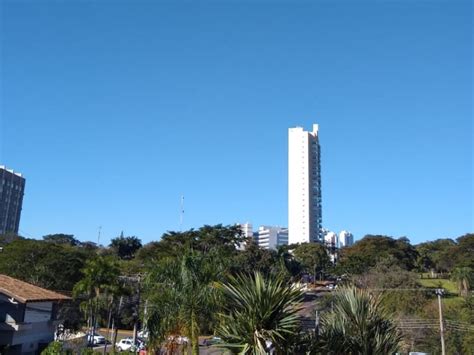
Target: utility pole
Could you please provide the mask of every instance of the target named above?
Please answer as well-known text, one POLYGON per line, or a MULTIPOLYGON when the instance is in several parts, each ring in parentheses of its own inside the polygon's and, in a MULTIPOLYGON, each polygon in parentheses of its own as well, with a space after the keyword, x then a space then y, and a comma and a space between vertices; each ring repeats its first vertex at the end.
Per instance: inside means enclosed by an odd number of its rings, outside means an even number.
MULTIPOLYGON (((115 326, 115 315, 112 320, 112 348, 115 349, 115 345, 117 338, 117 330, 115 326)), ((118 307, 117 314, 120 314, 122 307, 123 300, 123 296, 120 296, 119 306, 118 307)))
POLYGON ((319 312, 317 309, 315 312, 315 335, 317 339, 319 335, 319 327, 320 321, 319 312))
POLYGON ((135 323, 134 321, 133 338, 133 342, 134 346, 136 346, 137 334, 139 318, 140 304, 140 283, 141 279, 140 275, 138 275, 137 280, 137 300, 136 309, 134 313, 135 323))
POLYGON ((444 331, 444 324, 442 310, 442 306, 441 297, 444 293, 444 289, 436 289, 436 294, 438 297, 439 313, 440 327, 440 331, 441 345, 442 355, 446 355, 445 350, 444 331))

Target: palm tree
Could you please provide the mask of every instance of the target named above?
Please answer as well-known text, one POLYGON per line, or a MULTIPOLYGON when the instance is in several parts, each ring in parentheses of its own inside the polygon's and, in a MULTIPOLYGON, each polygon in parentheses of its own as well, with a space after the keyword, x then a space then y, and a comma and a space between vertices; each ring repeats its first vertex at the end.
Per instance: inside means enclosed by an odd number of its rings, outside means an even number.
POLYGON ((301 309, 302 292, 284 283, 281 278, 269 276, 265 279, 260 272, 255 272, 254 275, 242 275, 230 278, 229 282, 219 284, 219 288, 223 291, 224 311, 221 315, 221 322, 216 333, 226 342, 224 346, 232 351, 236 351, 242 354, 266 354, 268 341, 274 346, 278 353, 285 353, 285 346, 288 339, 297 334, 299 323, 297 312, 301 309))
POLYGON ((452 281, 456 282, 460 293, 462 296, 466 297, 471 288, 474 278, 474 272, 472 268, 468 267, 458 267, 460 268, 455 268, 451 274, 452 281))
POLYGON ((398 349, 402 339, 401 334, 398 330, 395 323, 388 317, 380 303, 380 298, 374 296, 365 290, 358 289, 354 287, 348 287, 337 291, 334 297, 334 310, 325 314, 321 320, 321 325, 322 333, 320 337, 322 349, 329 354, 360 354, 364 355, 381 354, 394 354, 398 349))
POLYGON ((146 281, 149 299, 153 305, 146 320, 151 346, 157 348, 170 335, 185 335, 190 338, 193 355, 199 354, 199 337, 202 319, 212 319, 212 310, 216 299, 214 283, 219 276, 220 270, 219 266, 208 256, 190 250, 180 259, 172 258, 164 259, 156 266, 146 281))
POLYGON ((91 333, 95 333, 95 326, 97 322, 97 313, 102 304, 104 299, 107 299, 109 295, 116 293, 119 288, 119 280, 120 270, 116 261, 109 257, 99 256, 87 261, 84 268, 81 270, 84 276, 73 288, 73 295, 76 297, 85 297, 85 301, 81 303, 81 308, 88 319, 88 327, 91 333))

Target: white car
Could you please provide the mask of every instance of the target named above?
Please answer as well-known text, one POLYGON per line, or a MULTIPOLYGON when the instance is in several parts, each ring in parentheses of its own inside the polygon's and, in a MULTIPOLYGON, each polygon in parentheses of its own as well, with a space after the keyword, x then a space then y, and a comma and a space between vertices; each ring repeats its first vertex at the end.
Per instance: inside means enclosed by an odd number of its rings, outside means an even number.
POLYGON ((148 339, 149 333, 147 330, 142 330, 138 332, 137 335, 140 338, 144 339, 148 339))
POLYGON ((87 337, 89 344, 96 345, 101 344, 105 344, 106 340, 105 337, 102 336, 96 333, 97 334, 92 335, 90 334, 89 333, 87 337))
POLYGON ((185 336, 178 335, 176 336, 169 336, 168 339, 169 342, 175 343, 179 345, 185 345, 189 343, 189 339, 185 336))
POLYGON ((138 340, 136 345, 133 344, 133 339, 131 338, 124 338, 115 344, 117 351, 136 351, 139 347, 140 349, 140 342, 139 344, 138 340))

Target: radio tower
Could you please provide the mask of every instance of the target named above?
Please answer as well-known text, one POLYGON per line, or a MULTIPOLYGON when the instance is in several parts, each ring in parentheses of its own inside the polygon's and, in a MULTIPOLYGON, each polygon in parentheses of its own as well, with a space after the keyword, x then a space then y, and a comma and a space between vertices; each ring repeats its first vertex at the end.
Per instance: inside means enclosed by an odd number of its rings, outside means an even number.
POLYGON ((181 202, 180 217, 180 231, 182 232, 183 221, 184 215, 184 197, 182 194, 181 198, 181 202))

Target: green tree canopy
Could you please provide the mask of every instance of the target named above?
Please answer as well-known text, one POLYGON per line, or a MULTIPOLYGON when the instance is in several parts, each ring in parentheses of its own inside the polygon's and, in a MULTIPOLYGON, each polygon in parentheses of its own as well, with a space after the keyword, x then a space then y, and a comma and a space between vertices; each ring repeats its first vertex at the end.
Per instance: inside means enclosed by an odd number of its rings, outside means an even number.
POLYGON ((80 244, 80 241, 75 238, 74 239, 74 235, 68 234, 64 234, 60 233, 62 234, 51 234, 43 236, 43 240, 47 242, 49 242, 57 244, 61 244, 65 245, 76 246, 80 244))
POLYGON ((337 268, 339 273, 345 273, 354 274, 361 273, 370 268, 376 265, 378 261, 388 258, 392 258, 398 266, 406 270, 411 270, 415 268, 418 256, 418 252, 409 242, 407 238, 402 238, 396 239, 387 236, 373 235, 367 235, 352 246, 342 249, 339 264, 337 268))
POLYGON ((142 246, 141 240, 134 236, 130 236, 124 237, 122 232, 120 236, 111 240, 110 247, 115 251, 117 255, 120 259, 129 260, 133 258, 135 254, 142 246))
POLYGON ((246 246, 245 250, 239 251, 236 253, 232 263, 230 266, 230 272, 233 274, 243 273, 252 274, 256 271, 258 271, 265 275, 269 274, 279 267, 279 259, 276 251, 267 249, 260 248, 255 241, 250 241, 246 246))
POLYGON ((325 246, 319 243, 302 243, 304 244, 299 244, 294 247, 293 252, 296 260, 300 262, 304 270, 309 273, 314 275, 316 278, 316 274, 326 270, 330 263, 328 252, 325 246))
POLYGON ((458 289, 462 296, 467 297, 470 290, 471 290, 474 283, 474 270, 469 267, 458 267, 453 270, 451 274, 451 279, 457 283, 458 289))
POLYGON ((81 269, 90 255, 84 250, 67 245, 42 242, 44 241, 25 239, 17 239, 5 246, 0 258, 0 272, 19 279, 36 285, 42 287, 55 290, 71 290, 76 282, 82 278, 81 269))
POLYGON ((434 270, 438 272, 448 271, 453 268, 455 261, 450 254, 454 253, 457 248, 455 240, 449 239, 438 239, 436 240, 427 242, 416 245, 416 249, 419 254, 418 260, 418 264, 420 271, 427 271, 434 270))
POLYGON ((88 326, 93 333, 97 322, 97 318, 101 309, 110 306, 110 300, 113 299, 113 296, 122 292, 122 287, 119 279, 120 273, 120 269, 117 260, 109 256, 97 256, 88 260, 81 270, 83 276, 81 280, 76 283, 73 289, 73 294, 76 299, 82 300, 81 307, 84 314, 88 319, 88 326))
POLYGON ((220 224, 214 226, 206 225, 196 230, 192 229, 184 232, 168 232, 163 235, 156 251, 163 256, 176 256, 181 255, 182 251, 191 248, 196 251, 206 253, 211 252, 215 252, 220 254, 224 257, 232 255, 236 248, 242 240, 240 226, 236 225, 232 226, 224 226, 220 224))

